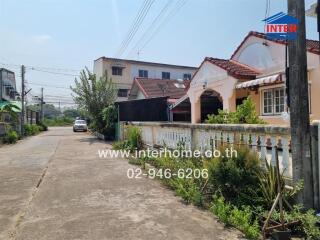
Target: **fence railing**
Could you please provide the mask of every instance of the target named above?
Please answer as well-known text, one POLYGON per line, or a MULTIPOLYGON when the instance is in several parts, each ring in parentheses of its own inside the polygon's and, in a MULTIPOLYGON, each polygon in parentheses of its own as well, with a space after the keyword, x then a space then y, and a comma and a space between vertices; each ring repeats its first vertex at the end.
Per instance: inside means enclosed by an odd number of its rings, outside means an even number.
MULTIPOLYGON (((199 150, 203 153, 207 150, 212 150, 219 149, 221 145, 227 145, 231 146, 240 145, 246 145, 260 157, 262 166, 266 161, 276 166, 276 148, 278 152, 279 166, 285 177, 289 179, 293 179, 291 145, 290 128, 285 126, 264 125, 230 124, 199 124, 177 123, 147 122, 134 122, 126 123, 122 122, 120 125, 120 138, 124 139, 125 125, 129 124, 137 126, 141 129, 143 143, 153 147, 166 147, 174 149, 178 146, 193 150, 199 150)), ((314 202, 314 207, 320 210, 320 143, 319 139, 320 135, 320 121, 314 121, 311 125, 311 146, 313 189, 313 193, 309 194, 313 196, 314 202)))
POLYGON ((245 145, 257 153, 264 165, 265 159, 274 166, 276 161, 275 146, 279 149, 278 153, 279 157, 280 169, 287 178, 292 178, 292 161, 290 147, 290 127, 284 127, 265 125, 251 125, 243 124, 239 125, 231 124, 197 124, 175 123, 143 122, 132 122, 131 124, 141 127, 142 139, 145 144, 152 146, 165 146, 169 148, 177 148, 178 145, 183 146, 187 149, 198 150, 203 153, 208 150, 214 150, 223 145, 245 145))

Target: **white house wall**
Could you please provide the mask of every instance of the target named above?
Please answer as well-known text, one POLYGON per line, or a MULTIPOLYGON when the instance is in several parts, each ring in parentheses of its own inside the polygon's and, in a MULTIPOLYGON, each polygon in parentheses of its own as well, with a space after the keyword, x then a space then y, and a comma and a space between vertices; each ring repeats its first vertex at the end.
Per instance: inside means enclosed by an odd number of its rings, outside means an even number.
POLYGON ((190 99, 191 105, 192 114, 191 119, 192 119, 192 123, 196 123, 200 121, 200 116, 201 114, 199 109, 201 108, 200 102, 200 98, 203 92, 207 90, 213 90, 217 92, 221 97, 223 101, 223 108, 226 110, 235 110, 235 98, 234 87, 238 80, 230 76, 229 76, 225 70, 213 64, 208 62, 204 62, 192 80, 190 88, 187 93, 190 99), (204 85, 206 86, 204 89, 204 85))

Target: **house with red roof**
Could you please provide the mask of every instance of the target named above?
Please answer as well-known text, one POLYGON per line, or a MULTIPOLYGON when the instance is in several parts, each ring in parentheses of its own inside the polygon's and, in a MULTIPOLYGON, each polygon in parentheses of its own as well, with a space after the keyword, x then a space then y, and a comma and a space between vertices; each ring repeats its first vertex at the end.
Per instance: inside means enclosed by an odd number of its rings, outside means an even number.
MULTIPOLYGON (((194 123, 204 122, 208 114, 217 113, 218 109, 223 109, 229 111, 235 111, 237 105, 242 103, 242 101, 250 95, 255 104, 256 110, 260 117, 270 124, 289 124, 288 109, 286 105, 285 76, 285 49, 286 45, 285 41, 268 39, 265 34, 257 32, 250 32, 244 39, 232 55, 230 59, 222 59, 206 57, 194 75, 186 94, 176 101, 171 107, 172 111, 181 104, 190 103, 191 113, 191 122, 194 123)), ((310 118, 313 120, 320 119, 320 109, 319 105, 320 101, 320 60, 319 41, 307 40, 307 56, 309 88, 310 118)))

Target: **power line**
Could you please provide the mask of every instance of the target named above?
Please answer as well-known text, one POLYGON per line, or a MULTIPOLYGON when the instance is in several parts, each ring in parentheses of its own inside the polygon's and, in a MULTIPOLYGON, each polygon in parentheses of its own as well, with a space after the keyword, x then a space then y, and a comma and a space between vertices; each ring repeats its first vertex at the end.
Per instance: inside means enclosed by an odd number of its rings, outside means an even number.
POLYGON ((139 43, 141 43, 147 36, 153 29, 154 31, 154 27, 161 17, 166 13, 169 8, 169 6, 175 1, 169 0, 168 0, 164 7, 161 10, 157 16, 153 21, 146 31, 144 33, 141 38, 137 41, 135 45, 131 50, 130 54, 138 47, 139 43))
POLYGON ((46 73, 58 75, 70 76, 77 77, 80 75, 76 74, 78 75, 74 74, 71 74, 59 72, 55 72, 51 71, 43 70, 32 67, 30 69, 32 70, 46 73))
POLYGON ((122 42, 119 49, 116 53, 116 56, 120 57, 126 50, 126 49, 135 35, 136 33, 139 29, 141 25, 149 11, 151 7, 155 0, 145 0, 142 5, 130 29, 125 38, 122 42))
POLYGON ((172 17, 186 4, 187 0, 179 0, 176 4, 174 9, 170 12, 162 22, 156 29, 150 37, 151 38, 148 38, 139 50, 140 52, 143 48, 147 47, 146 46, 160 30, 162 26, 164 26, 170 19, 172 17))
POLYGON ((121 43, 119 48, 116 53, 116 56, 120 54, 120 53, 127 43, 130 37, 131 37, 134 30, 138 23, 138 22, 141 18, 142 14, 145 10, 147 6, 150 1, 151 0, 144 0, 144 1, 138 12, 138 13, 135 18, 131 27, 128 32, 126 36, 121 43))
POLYGON ((27 84, 38 86, 48 87, 51 88, 66 89, 70 90, 70 88, 58 86, 48 85, 44 84, 30 83, 30 82, 27 84))
MULTIPOLYGON (((79 72, 82 70, 69 69, 57 68, 47 67, 33 66, 29 66, 25 65, 25 66, 27 70, 31 70, 48 73, 53 74, 63 75, 70 76, 79 76, 79 74, 72 74, 69 72, 79 72), (68 72, 70 73, 67 73, 68 72)), ((0 62, 0 65, 11 67, 20 68, 21 65, 17 64, 10 63, 6 63, 0 62)))

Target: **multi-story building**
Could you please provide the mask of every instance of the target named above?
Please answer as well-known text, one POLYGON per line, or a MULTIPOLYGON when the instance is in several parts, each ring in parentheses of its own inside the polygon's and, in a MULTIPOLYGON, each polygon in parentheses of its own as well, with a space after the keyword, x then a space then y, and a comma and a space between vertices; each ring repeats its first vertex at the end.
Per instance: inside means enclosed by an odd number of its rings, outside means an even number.
POLYGON ((129 91, 130 90, 134 80, 137 77, 157 79, 176 79, 190 80, 197 69, 196 67, 184 66, 167 64, 141 61, 121 59, 113 58, 101 57, 94 61, 94 67, 93 71, 98 78, 107 73, 108 77, 111 77, 113 82, 117 85, 118 89, 118 101, 127 100, 129 91))
POLYGON ((15 100, 17 92, 16 89, 16 83, 15 76, 14 72, 11 71, 3 68, 0 68, 0 101, 4 100, 6 101, 10 101, 15 100))

